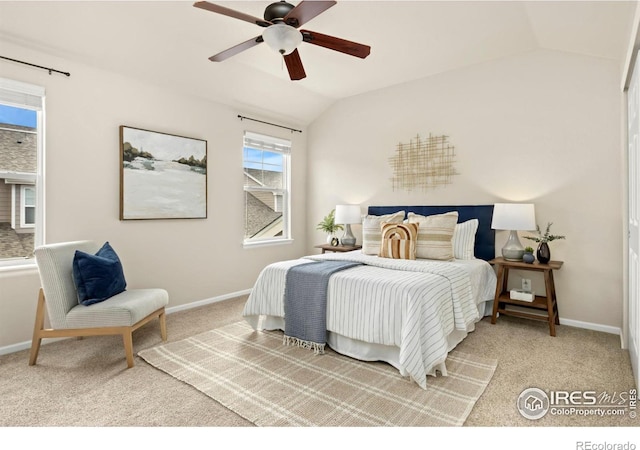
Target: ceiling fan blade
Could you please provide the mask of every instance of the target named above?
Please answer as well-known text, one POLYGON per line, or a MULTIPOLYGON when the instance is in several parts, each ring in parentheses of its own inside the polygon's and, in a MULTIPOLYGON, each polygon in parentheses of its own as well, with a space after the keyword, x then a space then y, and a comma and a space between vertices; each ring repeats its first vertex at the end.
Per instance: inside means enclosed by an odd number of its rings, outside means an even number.
POLYGON ((271 25, 272 23, 260 18, 247 14, 228 8, 207 2, 208 1, 198 1, 192 6, 199 8, 212 12, 235 18, 241 20, 259 25, 265 27, 271 25))
POLYGON ((305 0, 303 0, 288 13, 284 18, 285 23, 296 28, 309 21, 336 4, 336 1, 305 0))
POLYGON ((225 60, 239 53, 255 46, 263 42, 262 36, 258 36, 232 47, 209 58, 210 61, 219 62, 225 60))
POLYGON ((361 58, 366 58, 370 53, 370 46, 365 45, 327 35, 307 30, 300 30, 303 35, 303 40, 306 42, 340 52, 361 58))
POLYGON ((306 74, 300 58, 298 50, 297 49, 288 55, 284 55, 284 60, 286 64, 291 80, 300 80, 306 77, 306 74))

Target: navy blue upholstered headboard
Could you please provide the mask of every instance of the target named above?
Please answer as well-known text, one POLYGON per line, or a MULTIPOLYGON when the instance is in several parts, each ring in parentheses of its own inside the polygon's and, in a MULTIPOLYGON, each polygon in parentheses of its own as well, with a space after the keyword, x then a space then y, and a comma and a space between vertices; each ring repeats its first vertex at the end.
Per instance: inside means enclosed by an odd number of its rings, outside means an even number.
POLYGON ((452 211, 458 211, 459 214, 458 223, 477 218, 479 222, 476 238, 474 251, 476 257, 487 261, 495 258, 495 231, 491 227, 494 205, 464 205, 460 206, 368 206, 368 214, 373 215, 383 215, 403 210, 407 212, 412 212, 422 215, 426 215, 440 214, 452 211))

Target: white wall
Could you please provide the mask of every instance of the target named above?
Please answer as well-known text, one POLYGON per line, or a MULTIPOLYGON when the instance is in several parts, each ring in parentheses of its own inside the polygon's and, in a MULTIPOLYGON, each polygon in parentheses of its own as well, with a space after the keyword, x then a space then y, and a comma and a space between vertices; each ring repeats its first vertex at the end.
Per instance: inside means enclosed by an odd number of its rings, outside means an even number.
MULTIPOLYGON (((251 111, 241 110, 183 95, 157 86, 153 80, 147 83, 4 43, 3 51, 31 62, 70 72, 71 78, 9 62, 0 61, 2 77, 43 86, 46 90, 46 241, 50 243, 81 239, 108 240, 122 259, 129 287, 163 287, 170 292, 169 308, 250 289, 261 269, 270 262, 302 256, 306 240, 305 189, 306 153, 306 129, 299 133, 236 118, 238 114, 252 116, 251 111), (123 125, 208 140, 208 219, 119 221, 119 125, 123 125), (243 206, 242 137, 245 129, 292 140, 292 184, 293 244, 247 249, 243 249, 243 206)), ((39 280, 36 269, 32 268, 0 272, 0 349, 31 340, 39 280)), ((260 120, 277 121, 260 115, 260 120)))
MULTIPOLYGON (((620 328, 622 324, 622 203, 621 116, 620 67, 616 62, 558 52, 542 50, 465 68, 344 100, 329 108, 309 129, 308 152, 308 224, 316 224, 335 205, 343 202, 360 204, 364 214, 368 205, 419 204, 490 204, 496 202, 534 202, 539 225, 553 222, 552 233, 567 235, 566 241, 551 242, 552 259, 563 260, 565 264, 555 277, 561 319, 620 328), (457 153, 456 169, 460 173, 451 185, 422 192, 393 191, 390 179, 392 172, 389 163, 398 143, 406 143, 418 134, 424 136, 447 134, 457 153)), ((309 234, 308 251, 325 237, 319 232, 309 234)), ((498 232, 496 238, 497 255, 507 237, 506 232, 498 232)), ((534 279, 533 289, 543 292, 541 280, 534 279)), ((361 242, 361 228, 355 225, 354 232, 361 242)))

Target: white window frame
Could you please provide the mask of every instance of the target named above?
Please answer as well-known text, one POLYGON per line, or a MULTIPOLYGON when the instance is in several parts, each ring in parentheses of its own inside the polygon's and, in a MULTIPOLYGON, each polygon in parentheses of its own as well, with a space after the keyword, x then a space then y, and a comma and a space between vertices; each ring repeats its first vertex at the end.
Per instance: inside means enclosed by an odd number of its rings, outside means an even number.
MULTIPOLYGON (((7 105, 37 111, 37 138, 35 187, 36 191, 36 206, 34 240, 34 248, 44 244, 45 228, 45 176, 44 172, 45 164, 45 87, 34 85, 4 78, 0 78, 0 103, 7 105)), ((0 258, 0 269, 30 265, 35 266, 35 258, 0 258)))
MULTIPOLYGON (((244 133, 242 150, 243 154, 242 160, 244 165, 244 150, 246 147, 280 153, 283 157, 283 183, 284 187, 280 189, 255 186, 244 186, 245 198, 247 192, 266 192, 273 193, 274 196, 280 195, 283 198, 280 204, 283 208, 283 225, 282 236, 265 238, 243 238, 243 246, 246 248, 269 245, 286 244, 293 242, 291 235, 291 226, 290 222, 291 212, 291 148, 292 142, 288 140, 267 135, 260 133, 245 131, 244 133)), ((243 214, 246 214, 246 203, 243 209, 243 214)), ((245 215, 243 222, 247 219, 245 215)))

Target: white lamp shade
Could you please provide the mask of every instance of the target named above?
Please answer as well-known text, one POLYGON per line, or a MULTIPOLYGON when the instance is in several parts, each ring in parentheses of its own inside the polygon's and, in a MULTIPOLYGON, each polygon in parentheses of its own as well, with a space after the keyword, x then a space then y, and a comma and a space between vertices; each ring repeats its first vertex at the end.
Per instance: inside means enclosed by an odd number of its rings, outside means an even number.
POLYGON ((335 212, 335 224, 353 224, 360 223, 362 219, 359 205, 337 205, 335 212))
POLYGON ((534 204, 499 203, 495 203, 494 208, 491 228, 499 230, 511 230, 534 231, 536 228, 535 211, 534 204))
POLYGON ((291 26, 281 23, 267 26, 262 35, 263 39, 271 48, 284 55, 292 53, 303 40, 302 34, 295 28, 291 26))

